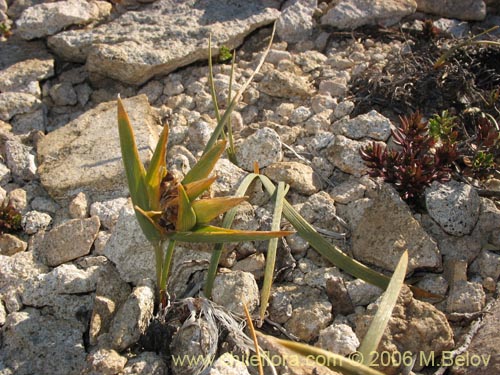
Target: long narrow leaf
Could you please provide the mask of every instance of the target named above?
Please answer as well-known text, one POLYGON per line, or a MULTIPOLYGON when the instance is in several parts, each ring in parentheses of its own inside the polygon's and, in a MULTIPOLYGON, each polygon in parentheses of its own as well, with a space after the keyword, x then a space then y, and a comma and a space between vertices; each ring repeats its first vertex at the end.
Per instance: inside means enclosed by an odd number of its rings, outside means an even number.
POLYGON ((195 201, 191 204, 196 214, 197 222, 199 224, 206 224, 208 223, 221 214, 236 206, 246 200, 246 197, 233 197, 219 197, 208 199, 203 199, 195 201))
MULTIPOLYGON (((300 236, 310 243, 310 245, 333 264, 347 272, 351 275, 366 281, 383 289, 386 288, 390 280, 388 277, 371 269, 359 262, 351 258, 335 246, 324 239, 285 199, 284 204, 283 212, 285 216, 297 231, 300 236)), ((262 175, 258 175, 269 194, 274 194, 276 188, 269 178, 262 175)))
POLYGON ((145 182, 148 190, 150 205, 150 209, 155 210, 159 209, 160 195, 160 184, 167 171, 166 162, 166 153, 169 130, 168 126, 165 124, 156 147, 145 177, 145 182))
MULTIPOLYGON (((149 195, 145 180, 146 173, 138 152, 134 134, 130 120, 127 114, 120 97, 118 97, 118 114, 117 112, 120 143, 123 162, 130 194, 133 205, 139 207, 145 211, 151 210, 149 195)), ((161 232, 145 217, 136 210, 136 216, 140 226, 146 237, 153 245, 157 244, 162 238, 161 232)))
MULTIPOLYGON (((211 299, 211 295, 213 286, 217 272, 218 266, 222 253, 223 247, 223 243, 217 243, 214 247, 211 257, 208 271, 204 289, 205 296, 211 299)), ((252 173, 246 176, 239 185, 235 194, 236 197, 241 197, 245 195, 250 185, 259 175, 252 173)), ((230 228, 233 222, 237 212, 237 208, 233 208, 224 215, 223 223, 220 225, 224 228, 230 228)))
MULTIPOLYGON (((262 322, 264 318, 269 299, 273 280, 277 249, 278 241, 277 237, 269 240, 268 249, 266 256, 266 263, 263 284, 261 291, 260 320, 262 322)), ((272 224, 270 229, 273 231, 278 231, 280 227, 282 215, 284 198, 285 196, 285 184, 279 181, 276 193, 272 224)))
POLYGON ((122 156, 131 197, 134 205, 139 205, 144 209, 149 210, 149 206, 140 203, 147 203, 147 192, 144 181, 146 174, 144 166, 139 155, 131 122, 119 96, 117 101, 118 107, 118 124, 120 143, 122 156))
POLYGON ((222 140, 216 143, 208 152, 203 154, 203 155, 195 165, 191 169, 186 175, 182 181, 182 184, 185 185, 206 178, 211 173, 222 153, 225 151, 226 141, 222 140))
POLYGON ((226 110, 224 114, 218 123, 211 136, 204 150, 203 154, 207 153, 213 146, 219 138, 223 130, 226 123, 229 119, 232 111, 237 104, 244 92, 248 87, 256 75, 260 70, 271 48, 275 32, 276 24, 275 22, 270 40, 270 41, 257 67, 252 74, 239 90, 231 101, 226 110))
POLYGON ((257 331, 258 335, 264 337, 268 340, 295 352, 311 360, 316 360, 320 363, 333 370, 338 371, 346 375, 382 375, 384 374, 374 369, 338 354, 334 353, 309 345, 291 341, 276 338, 272 336, 265 335, 257 331))
POLYGON ((250 241, 267 240, 271 238, 289 235, 295 233, 288 231, 245 231, 229 229, 206 225, 205 225, 188 232, 175 232, 169 235, 170 239, 186 242, 215 243, 224 242, 235 242, 250 241))
POLYGON ((377 350, 380 341, 386 328, 395 306, 402 287, 403 286, 406 273, 408 261, 408 253, 406 250, 402 255, 389 284, 380 302, 379 307, 360 346, 358 350, 362 355, 363 363, 367 365, 371 363, 373 353, 377 350))
POLYGON ((178 200, 179 198, 178 211, 176 225, 176 231, 182 232, 186 232, 191 230, 196 224, 197 220, 195 212, 182 184, 178 184, 178 200))

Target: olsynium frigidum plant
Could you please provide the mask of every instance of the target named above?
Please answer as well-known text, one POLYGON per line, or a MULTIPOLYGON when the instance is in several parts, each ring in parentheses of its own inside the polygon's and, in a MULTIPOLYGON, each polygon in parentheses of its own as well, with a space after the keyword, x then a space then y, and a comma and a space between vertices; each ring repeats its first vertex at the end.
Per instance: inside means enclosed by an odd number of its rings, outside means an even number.
POLYGON ((131 198, 139 224, 146 237, 154 247, 156 260, 156 277, 162 303, 165 307, 166 287, 176 241, 208 243, 218 243, 263 240, 289 235, 294 232, 284 231, 242 231, 213 226, 209 224, 215 218, 244 201, 246 197, 226 197, 204 198, 200 196, 208 190, 216 178, 210 175, 216 163, 225 149, 227 141, 221 140, 208 149, 181 181, 167 170, 166 149, 168 138, 168 125, 164 126, 147 171, 139 157, 132 125, 120 98, 118 98, 118 122, 121 151, 131 198), (169 241, 165 255, 163 249, 164 241, 169 241))

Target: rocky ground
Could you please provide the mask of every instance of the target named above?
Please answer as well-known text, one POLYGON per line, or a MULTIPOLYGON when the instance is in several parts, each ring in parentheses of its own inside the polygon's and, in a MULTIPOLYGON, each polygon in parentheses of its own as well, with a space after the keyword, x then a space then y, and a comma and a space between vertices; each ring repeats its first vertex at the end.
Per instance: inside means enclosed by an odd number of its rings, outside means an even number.
MULTIPOLYGON (((170 288, 177 320, 166 328, 151 318, 156 312, 153 252, 140 230, 128 198, 119 146, 116 118, 116 97, 120 93, 134 126, 142 158, 149 161, 161 127, 170 126, 168 166, 184 174, 200 155, 216 123, 208 82, 208 34, 216 47, 237 48, 234 89, 238 89, 255 69, 269 40, 273 21, 277 20, 277 35, 265 63, 232 115, 239 167, 222 158, 215 169, 218 177, 212 192, 215 196, 233 192, 257 159, 264 175, 291 185, 287 198, 303 216, 334 243, 360 261, 390 275, 405 248, 409 250, 409 282, 446 298, 434 304, 416 299, 404 288, 378 352, 417 353, 413 373, 500 374, 498 281, 500 274, 500 212, 497 200, 500 184, 499 179, 472 179, 457 175, 448 183, 434 182, 425 192, 422 206, 408 205, 391 184, 372 180, 358 150, 370 142, 393 145, 392 129, 399 125, 398 116, 420 108, 426 118, 445 109, 477 106, 475 101, 454 100, 465 96, 456 87, 443 84, 452 95, 435 96, 440 84, 467 70, 423 77, 423 67, 447 44, 500 23, 498 2, 474 1, 396 1, 234 0, 83 1, 0 0, 0 20, 4 34, 0 47, 0 201, 6 200, 22 213, 22 231, 0 235, 0 374, 195 374, 196 370, 174 364, 171 356, 196 353, 216 360, 207 371, 211 374, 255 374, 256 368, 227 360, 237 344, 228 327, 218 329, 207 311, 214 305, 197 297, 210 257, 208 246, 185 245, 176 251, 170 288), (455 358, 440 368, 439 357, 455 358), (424 360, 435 354, 435 363, 424 360)), ((279 244, 276 279, 264 331, 297 339, 346 356, 358 349, 382 290, 350 276, 323 259, 296 234, 279 244)), ((214 302, 235 314, 242 313, 241 294, 255 311, 265 262, 264 245, 258 242, 229 247, 214 289, 214 302)), ((235 225, 243 229, 268 229, 273 206, 256 185, 247 204, 242 204, 235 225)), ((218 60, 214 67, 214 82, 220 104, 229 97, 230 65, 218 60)), ((490 76, 480 88, 499 84, 498 49, 491 48, 482 57, 490 76)), ((293 365, 277 368, 281 374, 334 373, 324 369, 293 365)), ((382 368, 389 375, 403 372, 400 365, 382 368)), ((263 342, 268 351, 280 351, 263 342)))

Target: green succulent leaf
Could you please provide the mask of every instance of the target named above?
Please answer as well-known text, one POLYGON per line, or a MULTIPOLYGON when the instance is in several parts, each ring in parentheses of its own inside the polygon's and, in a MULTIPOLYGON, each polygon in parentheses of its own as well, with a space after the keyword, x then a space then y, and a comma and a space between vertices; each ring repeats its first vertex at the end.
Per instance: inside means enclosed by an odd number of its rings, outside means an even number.
POLYGON ((210 188, 210 187, 216 179, 216 175, 211 177, 205 178, 200 180, 194 181, 190 183, 184 185, 184 187, 188 196, 191 201, 193 201, 202 194, 210 188))
MULTIPOLYGON (((269 241, 267 254, 266 255, 266 264, 264 274, 264 279, 261 291, 260 320, 262 322, 264 318, 270 296, 274 273, 278 241, 278 238, 274 238, 269 241)), ((283 208, 284 198, 287 190, 283 182, 279 182, 276 192, 275 201, 275 205, 273 214, 273 218, 271 226, 271 230, 275 231, 279 230, 281 222, 283 208)))
POLYGON ((295 233, 288 231, 245 231, 230 229, 207 225, 202 225, 189 232, 175 232, 167 236, 171 239, 186 242, 214 243, 233 242, 267 240, 271 238, 289 235, 295 233))
POLYGON ((148 190, 148 195, 150 199, 150 209, 155 210, 159 209, 160 195, 160 185, 167 172, 166 161, 167 146, 169 130, 167 125, 164 126, 148 169, 146 175, 145 179, 148 190))
POLYGON ((395 306, 402 287, 403 286, 407 268, 408 260, 408 253, 406 250, 402 255, 395 270, 387 288, 380 302, 379 307, 358 350, 362 354, 363 362, 366 365, 372 363, 372 356, 377 349, 380 341, 386 328, 395 306))
POLYGON ((205 199, 201 199, 193 202, 192 205, 195 212, 198 224, 206 224, 208 223, 221 214, 236 206, 246 200, 246 197, 216 197, 218 198, 205 199))
MULTIPOLYGON (((139 155, 132 126, 122 102, 118 97, 118 125, 120 142, 122 157, 129 189, 133 205, 139 207, 145 211, 151 210, 150 204, 149 193, 145 180, 146 176, 146 172, 139 155)), ((136 211, 136 216, 140 226, 148 240, 154 244, 162 240, 162 234, 157 229, 146 217, 136 211)))
POLYGON ((186 175, 182 181, 183 186, 193 182, 204 179, 209 176, 215 166, 221 155, 224 151, 226 146, 226 141, 222 140, 217 142, 207 153, 206 152, 186 175))
POLYGON ((178 184, 178 197, 179 201, 178 206, 178 213, 176 225, 176 231, 183 232, 187 232, 191 230, 195 226, 197 222, 197 218, 194 210, 188 196, 182 184, 178 184))

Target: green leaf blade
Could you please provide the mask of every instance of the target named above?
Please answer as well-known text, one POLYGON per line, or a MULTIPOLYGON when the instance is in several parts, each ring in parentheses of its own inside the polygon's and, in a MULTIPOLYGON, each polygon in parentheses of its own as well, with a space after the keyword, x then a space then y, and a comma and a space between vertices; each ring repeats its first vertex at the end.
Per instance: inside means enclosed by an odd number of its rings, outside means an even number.
POLYGON ((393 310, 395 306, 405 279, 408 261, 408 253, 406 250, 402 255, 395 270, 387 288, 380 302, 379 307, 358 350, 362 355, 364 365, 365 364, 370 364, 372 359, 371 356, 377 349, 380 341, 387 326, 393 310))

